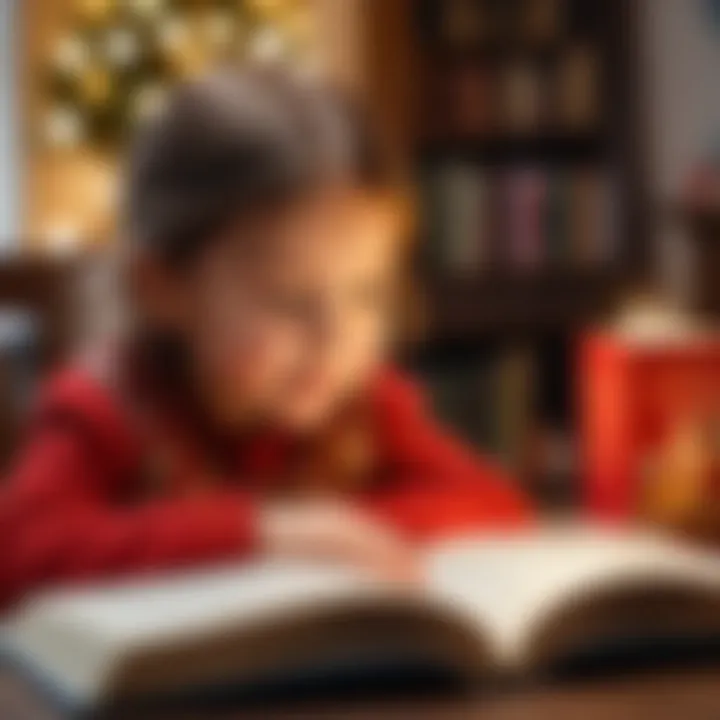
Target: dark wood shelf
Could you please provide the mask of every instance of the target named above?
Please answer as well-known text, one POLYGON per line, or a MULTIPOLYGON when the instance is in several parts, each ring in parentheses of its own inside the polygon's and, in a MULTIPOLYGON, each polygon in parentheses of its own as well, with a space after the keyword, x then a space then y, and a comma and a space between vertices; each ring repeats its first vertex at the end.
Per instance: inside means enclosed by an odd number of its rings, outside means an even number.
POLYGON ((600 129, 596 131, 580 132, 555 132, 525 135, 491 135, 445 138, 439 137, 426 139, 421 145, 419 151, 421 160, 430 162, 451 159, 469 160, 481 164, 502 164, 518 162, 532 162, 548 164, 575 164, 600 162, 607 156, 608 142, 604 132, 600 129))
MULTIPOLYGON (((521 39, 511 38, 473 44, 454 46, 446 42, 426 41, 422 47, 426 60, 438 67, 447 67, 468 65, 493 66, 497 67, 518 62, 527 63, 537 67, 550 66, 561 59, 574 46, 566 37, 550 42, 535 42, 521 39)), ((588 46, 600 46, 596 38, 584 38, 579 41, 588 46)))
POLYGON ((432 313, 429 318, 426 341, 431 343, 448 341, 480 334, 509 332, 536 333, 551 331, 573 331, 605 317, 612 309, 628 278, 616 268, 584 270, 579 268, 548 271, 531 275, 496 273, 487 276, 462 278, 428 278, 425 287, 432 313))
MULTIPOLYGON (((590 268, 568 264, 533 276, 518 270, 466 278, 432 279, 428 282, 428 306, 431 314, 429 340, 448 338, 481 339, 504 332, 537 336, 545 332, 572 333, 610 311, 619 293, 641 278, 645 263, 646 233, 639 132, 641 127, 637 104, 636 13, 624 0, 565 0, 562 32, 542 42, 521 34, 522 25, 487 0, 489 12, 500 11, 499 24, 473 42, 453 45, 440 35, 443 0, 414 0, 415 66, 419 77, 428 79, 418 96, 427 103, 427 111, 419 116, 426 125, 415 128, 414 160, 421 171, 433 173, 439 164, 457 162, 487 168, 492 181, 492 168, 536 167, 551 174, 555 167, 573 172, 588 169, 608 179, 621 199, 613 223, 615 256, 610 265, 590 268), (446 123, 445 108, 431 105, 444 86, 465 61, 487 66, 489 75, 508 61, 525 60, 542 75, 569 50, 579 46, 594 48, 597 57, 601 99, 598 117, 592 126, 574 128, 552 125, 552 109, 542 108, 542 123, 530 133, 512 133, 496 124, 502 119, 489 112, 488 123, 475 132, 452 134, 457 124, 446 123)), ((441 229, 433 228, 427 240, 441 247, 441 229)))
MULTIPOLYGON (((478 173, 497 183, 492 170, 532 167, 552 175, 555 168, 581 172, 587 170, 611 186, 619 201, 612 220, 614 257, 607 259, 611 265, 589 268, 567 264, 535 276, 518 270, 466 278, 432 279, 427 283, 426 304, 430 319, 430 340, 459 337, 471 342, 507 332, 538 336, 545 332, 572 333, 609 311, 621 291, 642 280, 648 263, 646 190, 642 170, 642 119, 638 105, 637 15, 633 5, 622 0, 564 0, 557 32, 543 39, 528 36, 522 17, 495 0, 469 0, 487 3, 489 23, 483 29, 487 33, 469 42, 452 43, 442 35, 444 0, 401 0, 385 4, 387 16, 376 26, 402 29, 402 43, 395 38, 374 65, 389 105, 395 108, 397 98, 403 98, 413 114, 399 113, 396 126, 407 132, 406 155, 424 183, 444 163, 476 164, 478 173), (451 101, 460 90, 449 83, 465 61, 478 62, 480 74, 487 65, 489 103, 494 102, 494 71, 515 60, 526 61, 548 85, 544 92, 538 126, 519 133, 504 125, 500 106, 488 105, 487 124, 478 109, 478 125, 460 133, 462 118, 451 117, 451 101), (559 117, 553 80, 557 62, 576 47, 594 48, 598 66, 599 115, 592 125, 573 128, 552 123, 559 117), (404 82, 389 83, 390 74, 404 82)), ((442 246, 442 227, 437 224, 424 237, 429 256, 442 246)))
POLYGON ((59 358, 67 350, 73 327, 73 295, 84 259, 57 259, 20 255, 4 258, 0 263, 0 309, 29 312, 38 319, 41 329, 40 360, 49 363, 59 358))
MULTIPOLYGON (((421 209, 426 219, 420 226, 417 259, 428 270, 410 319, 427 320, 400 350, 401 359, 423 379, 441 418, 487 451, 513 454, 512 461, 533 478, 552 476, 554 488, 559 481, 552 462, 535 457, 545 438, 563 437, 571 444, 576 436, 576 337, 611 316, 627 291, 649 281, 650 255, 645 152, 636 3, 625 0, 562 0, 559 21, 548 42, 535 42, 520 34, 535 23, 516 22, 507 14, 523 8, 524 3, 466 0, 470 4, 486 4, 490 20, 477 44, 447 44, 446 0, 390 0, 366 4, 374 15, 367 56, 371 59, 373 104, 402 151, 403 159, 418 171, 421 209), (461 265, 464 252, 463 238, 477 237, 482 258, 503 263, 504 270, 474 266, 469 275, 440 277, 429 274, 461 265), (531 241, 517 215, 537 188, 542 216, 531 241), (547 269, 533 274, 511 267, 525 261, 525 238, 537 250, 547 269), (591 267, 573 264, 587 241, 608 263, 591 267), (476 237, 472 225, 472 194, 476 178, 482 227, 476 237), (583 98, 576 87, 589 89, 578 73, 596 77, 596 98, 583 98), (607 194, 597 215, 582 217, 595 192, 607 194), (583 71, 583 56, 571 57, 573 48, 591 48, 593 68, 583 71), (593 121, 582 126, 563 125, 561 119, 575 116, 593 121), (534 468, 517 465, 531 457, 534 468), (572 202, 580 212, 566 213, 572 202), (586 184, 570 189, 576 178, 586 184)), ((575 496, 570 480, 560 494, 575 496)))
POLYGON ((720 206, 716 207, 696 206, 686 204, 682 204, 675 207, 671 208, 671 214, 682 222, 686 224, 696 231, 705 239, 720 241, 720 206))
POLYGON ((686 202, 671 206, 670 213, 672 218, 678 220, 688 231, 696 253, 696 266, 695 309, 714 323, 720 318, 720 206, 692 204, 686 202))

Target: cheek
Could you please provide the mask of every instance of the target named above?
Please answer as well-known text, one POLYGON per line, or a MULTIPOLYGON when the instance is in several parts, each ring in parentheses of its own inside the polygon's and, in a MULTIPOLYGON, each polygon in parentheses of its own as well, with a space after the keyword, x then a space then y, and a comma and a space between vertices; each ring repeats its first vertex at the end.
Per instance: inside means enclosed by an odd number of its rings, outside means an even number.
POLYGON ((281 322, 256 309, 236 304, 230 313, 225 309, 204 315, 204 319, 198 323, 201 350, 200 357, 204 372, 230 394, 240 394, 248 400, 259 399, 272 393, 274 389, 293 368, 303 353, 304 343, 303 333, 289 323, 281 322))
POLYGON ((357 312, 349 314, 338 355, 338 362, 341 366, 341 370, 346 382, 350 383, 363 377, 383 356, 386 348, 388 333, 385 318, 378 315, 365 312, 357 312))
POLYGON ((288 398, 321 406, 329 406, 355 390, 375 367, 384 355, 386 343, 385 325, 382 318, 349 311, 337 318, 338 326, 332 340, 325 344, 320 344, 312 349, 307 356, 308 361, 304 364, 297 383, 288 391, 288 398), (312 380, 305 382, 308 377, 312 380))
POLYGON ((289 376, 289 381, 275 398, 274 409, 280 421, 296 427, 311 427, 323 422, 342 399, 354 394, 375 367, 384 353, 385 345, 384 324, 378 319, 348 314, 345 318, 342 331, 335 336, 331 347, 315 347, 306 354, 307 361, 299 365, 299 373, 289 376))
POLYGON ((282 322, 272 318, 258 316, 243 330, 239 331, 239 336, 235 348, 235 362, 248 383, 257 390, 271 390, 289 375, 303 358, 306 350, 306 343, 303 331, 290 323, 282 322))

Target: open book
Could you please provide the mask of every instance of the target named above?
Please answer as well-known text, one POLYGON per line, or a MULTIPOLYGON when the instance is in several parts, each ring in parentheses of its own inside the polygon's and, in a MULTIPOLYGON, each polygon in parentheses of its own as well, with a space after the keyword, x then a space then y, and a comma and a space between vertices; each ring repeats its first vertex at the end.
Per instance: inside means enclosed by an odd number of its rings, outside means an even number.
POLYGON ((520 535, 458 540, 427 551, 427 587, 421 590, 384 584, 348 570, 305 564, 261 563, 74 591, 56 591, 30 601, 4 623, 3 644, 6 657, 22 665, 72 703, 94 707, 187 690, 255 682, 278 673, 396 654, 430 660, 479 681, 497 673, 518 673, 544 668, 596 643, 663 636, 702 637, 720 632, 720 559, 695 549, 640 533, 617 534, 590 528, 556 528, 520 535))

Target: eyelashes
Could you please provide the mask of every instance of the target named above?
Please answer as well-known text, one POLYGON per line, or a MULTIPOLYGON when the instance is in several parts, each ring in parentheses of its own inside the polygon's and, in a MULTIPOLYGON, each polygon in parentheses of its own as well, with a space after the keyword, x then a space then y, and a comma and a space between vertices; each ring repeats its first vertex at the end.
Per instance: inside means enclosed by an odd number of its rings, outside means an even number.
MULTIPOLYGON (((292 319, 304 321, 312 320, 323 315, 326 311, 325 306, 327 302, 312 294, 279 291, 274 293, 269 293, 263 300, 263 306, 271 312, 292 319)), ((368 283, 348 290, 344 297, 338 300, 337 304, 347 308, 349 312, 382 311, 388 307, 390 302, 390 294, 388 289, 375 283, 368 283)))

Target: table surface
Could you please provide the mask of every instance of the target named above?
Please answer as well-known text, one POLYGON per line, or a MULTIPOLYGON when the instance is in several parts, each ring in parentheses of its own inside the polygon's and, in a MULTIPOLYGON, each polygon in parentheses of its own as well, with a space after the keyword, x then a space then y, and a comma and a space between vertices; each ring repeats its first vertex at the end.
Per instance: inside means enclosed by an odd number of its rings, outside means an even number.
MULTIPOLYGON (((132 720, 236 720, 248 718, 336 718, 390 720, 526 720, 677 720, 717 720, 720 716, 720 667, 691 671, 659 673, 628 678, 520 691, 491 698, 375 701, 360 704, 316 706, 304 704, 299 707, 217 712, 176 712, 170 716, 132 714, 132 720)), ((63 720, 62 716, 49 712, 38 698, 16 677, 0 673, 0 719, 5 720, 63 720)))

